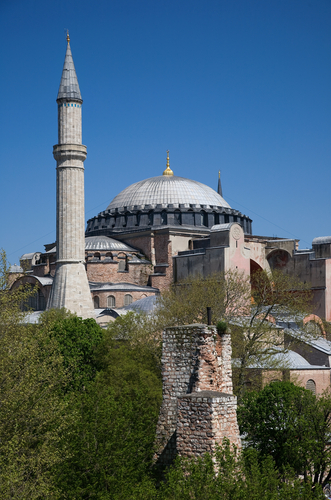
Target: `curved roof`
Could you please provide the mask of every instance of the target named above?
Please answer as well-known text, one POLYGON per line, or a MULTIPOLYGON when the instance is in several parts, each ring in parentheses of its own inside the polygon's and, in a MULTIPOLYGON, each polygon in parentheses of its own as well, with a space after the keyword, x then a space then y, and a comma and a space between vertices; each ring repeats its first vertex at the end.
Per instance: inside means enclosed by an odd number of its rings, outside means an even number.
POLYGON ((76 100, 82 102, 82 100, 77 77, 74 64, 70 47, 69 40, 67 46, 67 47, 63 69, 61 79, 60 85, 58 93, 57 100, 62 99, 76 100))
MULTIPOLYGON (((103 235, 99 235, 97 236, 93 236, 85 237, 85 250, 101 250, 118 251, 137 252, 137 250, 123 242, 103 235)), ((45 253, 56 253, 56 246, 55 246, 45 253)))
POLYGON ((130 252, 137 251, 125 243, 121 241, 102 235, 95 236, 85 237, 85 250, 99 250, 122 251, 126 251, 130 252))
POLYGON ((315 245, 326 244, 330 244, 331 242, 331 236, 324 236, 322 237, 317 237, 313 239, 312 244, 315 245))
POLYGON ((151 208, 158 205, 165 208, 172 204, 172 206, 181 205, 187 207, 193 206, 206 208, 215 207, 221 207, 232 208, 218 193, 208 186, 199 182, 181 177, 161 175, 137 182, 129 186, 118 194, 112 201, 106 209, 112 211, 117 208, 128 207, 135 207, 136 209, 151 208))

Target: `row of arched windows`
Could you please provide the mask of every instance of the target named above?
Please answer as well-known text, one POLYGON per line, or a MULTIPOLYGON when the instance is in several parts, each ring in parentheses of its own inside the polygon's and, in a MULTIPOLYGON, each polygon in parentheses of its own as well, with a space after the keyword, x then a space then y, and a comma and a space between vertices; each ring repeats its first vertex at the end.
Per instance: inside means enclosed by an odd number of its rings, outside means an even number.
POLYGON ((218 213, 217 211, 209 212, 202 210, 198 213, 191 209, 184 211, 177 209, 170 215, 165 209, 160 213, 154 213, 154 209, 147 213, 133 213, 127 212, 122 215, 108 215, 104 216, 104 219, 96 219, 94 223, 94 227, 89 227, 89 229, 99 229, 99 225, 104 221, 105 225, 100 226, 103 228, 114 227, 118 227, 151 226, 155 224, 167 225, 169 223, 177 225, 194 225, 209 227, 216 224, 232 222, 238 222, 248 227, 244 227, 245 231, 249 232, 249 223, 241 214, 223 213, 218 213))
MULTIPOLYGON (((110 294, 107 298, 107 308, 115 308, 116 306, 116 300, 115 296, 111 295, 110 294)), ((133 298, 131 294, 127 294, 125 295, 124 296, 124 306, 130 305, 133 301, 133 298)), ((96 309, 100 307, 100 301, 99 296, 95 296, 93 297, 94 307, 96 309)))

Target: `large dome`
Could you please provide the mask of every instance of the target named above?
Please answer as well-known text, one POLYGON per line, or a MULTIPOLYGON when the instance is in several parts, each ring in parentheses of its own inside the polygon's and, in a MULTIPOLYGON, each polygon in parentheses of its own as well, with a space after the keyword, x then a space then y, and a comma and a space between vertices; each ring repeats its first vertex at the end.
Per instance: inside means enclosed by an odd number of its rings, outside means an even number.
POLYGON ((120 208, 133 209, 142 209, 146 207, 152 207, 161 206, 165 208, 169 206, 176 206, 200 208, 210 208, 219 207, 232 208, 218 193, 208 186, 199 182, 181 177, 161 175, 137 182, 129 186, 119 193, 112 201, 106 209, 112 211, 120 208))
POLYGON ((129 186, 118 194, 111 202, 106 209, 88 221, 87 225, 86 236, 95 236, 99 235, 120 237, 121 234, 125 234, 167 227, 177 231, 181 225, 181 231, 197 232, 203 235, 207 235, 213 225, 236 222, 242 225, 245 233, 251 234, 251 219, 230 206, 221 195, 205 184, 185 178, 174 176, 167 163, 167 168, 162 175, 143 180, 129 186))

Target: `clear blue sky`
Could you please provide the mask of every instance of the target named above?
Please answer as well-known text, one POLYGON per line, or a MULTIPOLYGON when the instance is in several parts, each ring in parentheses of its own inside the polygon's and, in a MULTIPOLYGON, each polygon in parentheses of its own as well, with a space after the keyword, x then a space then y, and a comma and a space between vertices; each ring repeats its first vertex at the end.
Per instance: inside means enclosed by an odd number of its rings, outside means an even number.
POLYGON ((216 189, 219 168, 222 173, 223 194, 228 204, 253 218, 253 234, 300 238, 300 248, 309 247, 313 238, 331 234, 330 212, 331 204, 331 0, 322 0, 0 0, 1 73, 0 84, 1 108, 1 220, 0 247, 6 249, 10 263, 17 262, 24 252, 43 251, 43 244, 55 241, 55 161, 52 156, 52 146, 57 143, 57 112, 56 99, 66 48, 65 30, 69 28, 73 55, 83 100, 83 142, 88 147, 88 157, 85 163, 85 186, 86 220, 104 210, 117 193, 133 182, 161 174, 165 167, 166 149, 170 149, 170 165, 176 175, 195 179, 216 189))

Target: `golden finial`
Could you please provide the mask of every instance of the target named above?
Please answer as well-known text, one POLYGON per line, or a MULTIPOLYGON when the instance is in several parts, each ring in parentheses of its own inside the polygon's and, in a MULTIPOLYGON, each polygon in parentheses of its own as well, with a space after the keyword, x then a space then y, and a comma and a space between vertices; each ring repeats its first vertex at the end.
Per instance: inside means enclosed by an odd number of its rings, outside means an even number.
POLYGON ((218 173, 218 177, 220 180, 220 169, 218 173))
POLYGON ((168 167, 164 170, 163 175, 168 176, 172 176, 174 175, 172 170, 170 168, 169 151, 168 149, 167 152, 167 161, 166 166, 168 167))
POLYGON ((70 42, 69 31, 68 29, 67 32, 67 37, 66 37, 68 44, 70 42))

